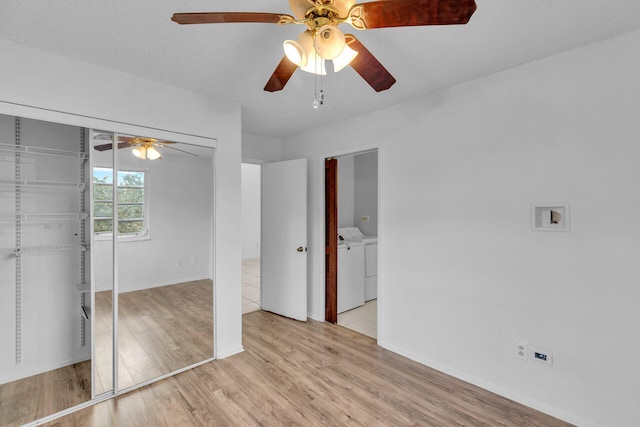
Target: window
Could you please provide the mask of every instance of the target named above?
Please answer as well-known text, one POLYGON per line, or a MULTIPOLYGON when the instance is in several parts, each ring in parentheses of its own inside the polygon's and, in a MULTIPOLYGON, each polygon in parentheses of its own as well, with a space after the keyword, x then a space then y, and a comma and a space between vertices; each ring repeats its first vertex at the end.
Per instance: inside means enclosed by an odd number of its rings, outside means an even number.
MULTIPOLYGON (((118 237, 148 236, 147 208, 148 207, 146 187, 148 183, 147 171, 117 171, 117 180, 118 222, 118 237)), ((109 168, 94 167, 93 172, 94 196, 94 231, 97 236, 113 236, 113 203, 112 199, 113 187, 113 170, 109 168)))

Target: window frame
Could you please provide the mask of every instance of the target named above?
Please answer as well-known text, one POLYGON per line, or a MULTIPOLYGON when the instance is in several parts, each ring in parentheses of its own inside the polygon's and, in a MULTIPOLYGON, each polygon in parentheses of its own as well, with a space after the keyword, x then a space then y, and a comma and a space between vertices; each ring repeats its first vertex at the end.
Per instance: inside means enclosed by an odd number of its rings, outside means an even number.
MULTIPOLYGON (((150 172, 148 167, 141 169, 119 169, 116 171, 115 184, 115 193, 117 197, 117 191, 120 186, 117 185, 117 172, 126 172, 143 173, 144 184, 141 188, 143 189, 143 232, 135 234, 118 235, 118 242, 126 242, 150 240, 150 172)), ((95 218, 95 207, 96 203, 110 203, 113 207, 113 197, 111 201, 97 201, 92 197, 93 202, 92 211, 92 220, 93 236, 96 241, 108 241, 113 239, 113 226, 111 232, 95 232, 95 221, 100 218, 95 218)), ((104 169, 109 170, 113 173, 113 167, 93 165, 91 172, 92 188, 95 186, 94 179, 96 169, 104 169)), ((129 205, 126 202, 122 203, 118 201, 118 207, 122 205, 129 205)), ((112 214, 111 219, 114 219, 112 214)))

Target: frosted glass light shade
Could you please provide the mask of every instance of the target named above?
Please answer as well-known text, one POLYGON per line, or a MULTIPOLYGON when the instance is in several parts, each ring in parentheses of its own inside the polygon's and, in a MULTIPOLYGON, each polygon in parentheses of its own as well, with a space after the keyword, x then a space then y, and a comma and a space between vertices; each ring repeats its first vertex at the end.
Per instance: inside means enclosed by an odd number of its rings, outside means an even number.
POLYGON ((315 49, 317 54, 324 59, 330 60, 335 58, 341 54, 345 46, 345 36, 340 29, 333 25, 325 25, 318 29, 315 39, 315 49))
POLYGON ((135 156, 141 159, 146 159, 147 155, 147 148, 143 146, 141 146, 133 148, 132 153, 135 156))
POLYGON ((291 62, 299 67, 305 66, 307 62, 307 58, 306 54, 303 50, 302 46, 295 41, 291 40, 287 40, 283 42, 283 48, 286 56, 291 62))
POLYGON ((136 157, 142 159, 156 160, 161 158, 161 153, 157 149, 152 146, 139 146, 132 149, 132 154, 136 157))
POLYGON ((150 160, 154 160, 162 158, 160 153, 157 149, 152 146, 146 149, 147 158, 150 160))
POLYGON ((325 60, 318 56, 313 50, 308 59, 306 66, 299 68, 303 71, 319 75, 326 75, 325 60))
POLYGON ((350 64, 350 63, 358 54, 358 52, 352 49, 347 45, 345 45, 343 50, 340 55, 333 59, 334 72, 338 72, 345 67, 350 64))
POLYGON ((308 30, 300 34, 297 41, 290 40, 286 40, 283 44, 285 54, 290 61, 299 67, 305 67, 310 61, 310 55, 314 53, 313 42, 313 37, 310 31, 308 30))

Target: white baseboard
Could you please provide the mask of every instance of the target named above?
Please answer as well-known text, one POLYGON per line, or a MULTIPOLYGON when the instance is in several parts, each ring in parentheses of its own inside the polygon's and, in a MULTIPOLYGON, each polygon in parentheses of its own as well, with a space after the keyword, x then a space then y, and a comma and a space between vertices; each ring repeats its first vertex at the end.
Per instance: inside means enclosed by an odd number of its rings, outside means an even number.
POLYGON ((54 370, 85 361, 90 360, 90 355, 84 354, 83 355, 44 366, 39 366, 28 369, 22 370, 0 378, 0 385, 26 378, 54 370))
POLYGON ((216 351, 216 359, 222 359, 244 352, 244 350, 243 346, 233 348, 220 351, 216 351))
POLYGON ((315 313, 311 312, 307 312, 307 317, 313 320, 323 322, 325 321, 324 316, 325 315, 319 316, 315 313))
POLYGON ((585 427, 603 427, 588 421, 587 421, 553 406, 538 401, 529 397, 476 377, 439 363, 386 342, 378 340, 378 345, 386 349, 441 372, 489 391, 554 417, 578 426, 585 427))

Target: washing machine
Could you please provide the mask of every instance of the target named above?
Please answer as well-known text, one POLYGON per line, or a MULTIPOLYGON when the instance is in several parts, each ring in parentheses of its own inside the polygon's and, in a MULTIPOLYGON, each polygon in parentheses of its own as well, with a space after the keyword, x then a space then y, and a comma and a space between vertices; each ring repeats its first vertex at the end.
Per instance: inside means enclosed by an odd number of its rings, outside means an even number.
POLYGON ((377 236, 369 235, 364 235, 358 227, 345 227, 338 230, 339 235, 343 237, 345 242, 354 243, 362 243, 364 246, 364 271, 365 301, 373 300, 377 298, 377 236))
POLYGON ((338 282, 337 309, 338 313, 350 310, 364 304, 365 300, 364 281, 364 246, 362 242, 349 242, 345 240, 340 240, 338 246, 338 282))

